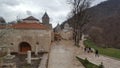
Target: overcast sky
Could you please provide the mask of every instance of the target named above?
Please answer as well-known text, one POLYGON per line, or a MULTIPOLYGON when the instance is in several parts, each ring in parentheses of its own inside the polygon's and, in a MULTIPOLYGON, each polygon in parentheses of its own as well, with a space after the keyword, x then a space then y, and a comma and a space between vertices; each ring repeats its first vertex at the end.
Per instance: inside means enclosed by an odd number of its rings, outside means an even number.
MULTIPOLYGON (((68 15, 71 10, 70 6, 71 5, 67 4, 66 0, 0 0, 0 16, 2 16, 7 22, 16 20, 18 18, 22 19, 26 17, 31 15, 37 18, 41 21, 41 18, 46 11, 51 19, 50 22, 53 26, 54 27, 58 24, 56 23, 61 23, 67 19, 68 15)), ((92 5, 95 5, 105 0, 95 0, 92 5)))

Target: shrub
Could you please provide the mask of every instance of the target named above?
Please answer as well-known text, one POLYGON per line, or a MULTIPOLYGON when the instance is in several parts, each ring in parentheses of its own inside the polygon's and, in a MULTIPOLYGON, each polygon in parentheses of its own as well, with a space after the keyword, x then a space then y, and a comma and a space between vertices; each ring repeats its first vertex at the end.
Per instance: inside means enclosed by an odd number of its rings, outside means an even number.
POLYGON ((87 64, 90 62, 86 59, 88 58, 85 58, 84 63, 87 64))
POLYGON ((88 61, 86 57, 85 60, 78 57, 76 57, 84 66, 86 68, 98 68, 100 67, 88 61))

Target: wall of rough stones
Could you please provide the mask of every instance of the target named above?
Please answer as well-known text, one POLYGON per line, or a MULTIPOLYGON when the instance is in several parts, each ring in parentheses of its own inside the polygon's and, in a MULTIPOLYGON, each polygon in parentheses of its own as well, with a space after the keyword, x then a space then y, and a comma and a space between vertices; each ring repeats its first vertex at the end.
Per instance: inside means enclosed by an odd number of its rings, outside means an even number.
POLYGON ((60 34, 62 38, 66 40, 72 40, 73 38, 73 31, 72 30, 70 31, 71 30, 68 31, 64 32, 66 31, 61 31, 61 32, 60 34))
POLYGON ((10 46, 12 52, 20 52, 20 51, 19 47, 21 42, 25 42, 29 43, 31 47, 33 52, 35 52, 36 48, 36 44, 38 48, 37 47, 38 51, 41 51, 41 49, 47 52, 49 52, 49 48, 51 43, 51 30, 46 30, 32 29, 33 30, 29 29, 13 29, 10 33, 9 31, 9 35, 7 32, 6 38, 3 40, 7 42, 5 44, 8 46, 10 46))

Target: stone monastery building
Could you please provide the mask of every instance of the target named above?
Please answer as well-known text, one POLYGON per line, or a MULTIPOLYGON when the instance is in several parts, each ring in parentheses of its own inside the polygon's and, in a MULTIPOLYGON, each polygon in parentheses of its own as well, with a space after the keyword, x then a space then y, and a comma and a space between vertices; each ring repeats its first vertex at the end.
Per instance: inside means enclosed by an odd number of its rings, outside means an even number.
POLYGON ((48 15, 46 14, 48 13, 45 13, 42 18, 42 22, 39 21, 39 20, 32 16, 30 16, 15 24, 4 25, 0 25, 0 30, 1 32, 5 32, 5 36, 4 34, 2 42, 4 43, 3 45, 9 46, 12 53, 13 52, 21 53, 25 53, 29 50, 31 50, 33 52, 37 51, 39 52, 43 51, 44 52, 49 52, 49 48, 52 40, 52 27, 50 23, 49 22, 50 19, 48 15))

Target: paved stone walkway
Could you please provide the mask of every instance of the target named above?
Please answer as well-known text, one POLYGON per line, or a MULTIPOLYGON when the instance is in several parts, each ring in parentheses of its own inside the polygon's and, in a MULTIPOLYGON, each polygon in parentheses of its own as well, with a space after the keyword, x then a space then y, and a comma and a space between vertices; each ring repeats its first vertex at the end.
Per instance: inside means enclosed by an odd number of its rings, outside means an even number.
MULTIPOLYGON (((99 65, 101 64, 102 61, 104 66, 106 68, 120 68, 120 60, 115 59, 105 56, 100 55, 99 57, 95 57, 95 54, 91 53, 85 53, 82 48, 78 48, 77 51, 78 49, 78 56, 83 59, 87 58, 89 61, 97 65, 99 65)), ((80 46, 81 44, 83 48, 84 47, 83 42, 82 40, 80 44, 80 46)))
POLYGON ((48 68, 84 68, 81 64, 80 62, 76 61, 74 53, 74 49, 75 48, 71 47, 72 43, 67 41, 62 41, 58 43, 54 43, 51 49, 50 55, 49 59, 48 68))
POLYGON ((92 53, 90 54, 80 54, 79 57, 83 59, 87 58, 89 61, 97 65, 99 65, 101 64, 102 61, 104 66, 106 68, 120 68, 120 61, 115 59, 110 58, 105 56, 100 55, 99 57, 94 57, 96 56, 92 53))
POLYGON ((62 41, 58 43, 54 43, 52 46, 49 59, 48 68, 84 68, 82 64, 74 57, 77 56, 83 59, 87 58, 89 61, 97 65, 98 65, 102 64, 100 63, 103 62, 105 68, 120 68, 120 61, 112 58, 100 55, 99 57, 94 57, 96 56, 92 53, 88 53, 90 54, 84 52, 83 50, 84 46, 82 40, 80 44, 82 45, 82 48, 78 48, 75 46, 73 46, 73 41, 62 40, 62 41))

